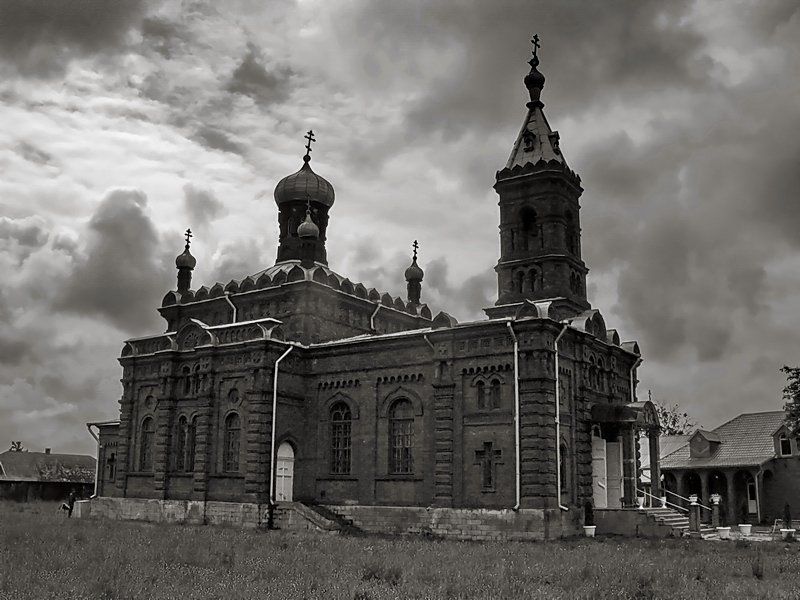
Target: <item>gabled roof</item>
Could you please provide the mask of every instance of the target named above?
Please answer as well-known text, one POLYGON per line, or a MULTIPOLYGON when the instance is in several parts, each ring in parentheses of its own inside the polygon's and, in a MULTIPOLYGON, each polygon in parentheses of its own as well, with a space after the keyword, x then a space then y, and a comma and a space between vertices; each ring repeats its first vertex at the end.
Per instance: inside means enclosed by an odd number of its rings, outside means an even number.
POLYGON ((676 450, 662 459, 661 464, 662 469, 707 468, 743 466, 759 466, 775 457, 773 435, 785 418, 785 411, 772 411, 768 412, 742 414, 718 427, 711 432, 702 432, 705 436, 709 433, 718 437, 720 442, 709 458, 691 458, 689 444, 685 443, 676 450))
POLYGON ((19 452, 7 451, 0 454, 0 481, 27 481, 50 482, 88 483, 94 482, 96 464, 95 458, 85 455, 57 454, 38 452, 19 452))
POLYGON ((714 431, 710 431, 701 429, 699 429, 691 436, 692 438, 698 435, 702 436, 708 441, 712 442, 721 443, 721 439, 718 434, 714 431))

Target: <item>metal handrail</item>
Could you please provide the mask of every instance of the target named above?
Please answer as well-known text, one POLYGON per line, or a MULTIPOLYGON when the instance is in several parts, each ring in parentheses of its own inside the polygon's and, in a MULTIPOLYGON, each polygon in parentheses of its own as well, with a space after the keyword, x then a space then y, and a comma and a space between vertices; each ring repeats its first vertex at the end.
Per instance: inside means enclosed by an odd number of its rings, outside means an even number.
MULTIPOLYGON (((646 491, 641 489, 636 489, 637 492, 655 499, 659 501, 659 505, 661 503, 661 499, 646 491)), ((672 503, 666 500, 666 505, 673 507, 681 511, 688 512, 688 509, 672 503)))
MULTIPOLYGON (((681 499, 691 503, 691 500, 667 489, 662 490, 666 493, 667 493, 671 494, 681 499)), ((701 503, 697 502, 696 504, 702 508, 708 510, 709 512, 713 512, 711 508, 701 504, 701 503)))

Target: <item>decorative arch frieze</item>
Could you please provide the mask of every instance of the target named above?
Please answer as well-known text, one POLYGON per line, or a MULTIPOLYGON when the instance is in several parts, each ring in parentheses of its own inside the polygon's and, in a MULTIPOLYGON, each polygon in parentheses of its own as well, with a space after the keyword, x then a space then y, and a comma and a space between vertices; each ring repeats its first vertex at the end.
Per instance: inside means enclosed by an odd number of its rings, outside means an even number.
POLYGON ((176 337, 177 349, 180 351, 192 350, 198 346, 212 344, 215 342, 213 335, 206 330, 202 323, 192 318, 189 324, 188 322, 178 333, 176 337))

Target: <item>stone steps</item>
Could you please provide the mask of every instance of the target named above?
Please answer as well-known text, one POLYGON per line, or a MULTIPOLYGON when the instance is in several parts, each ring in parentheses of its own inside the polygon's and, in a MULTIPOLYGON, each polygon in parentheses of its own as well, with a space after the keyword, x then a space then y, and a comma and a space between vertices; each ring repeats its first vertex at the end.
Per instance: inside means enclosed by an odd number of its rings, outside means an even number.
MULTIPOLYGON (((642 508, 643 512, 658 523, 671 528, 675 537, 680 537, 689 534, 689 521, 688 514, 669 507, 642 508)), ((703 537, 716 534, 715 529, 706 524, 701 524, 699 533, 703 537)))

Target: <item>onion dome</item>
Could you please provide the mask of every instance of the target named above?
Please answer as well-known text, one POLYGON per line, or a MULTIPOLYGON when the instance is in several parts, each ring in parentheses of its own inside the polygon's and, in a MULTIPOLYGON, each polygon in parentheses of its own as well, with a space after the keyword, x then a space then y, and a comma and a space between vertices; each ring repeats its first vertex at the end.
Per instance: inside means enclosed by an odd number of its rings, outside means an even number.
POLYGON ((310 210, 307 210, 305 220, 298 226, 297 233, 299 238, 308 239, 317 239, 319 236, 319 229, 316 224, 312 221, 310 210))
POLYGON ((290 202, 296 201, 305 203, 308 199, 328 207, 333 205, 335 198, 333 187, 328 181, 314 172, 310 166, 310 155, 303 156, 304 163, 300 170, 283 178, 277 185, 274 192, 275 201, 279 205, 290 202))
POLYGON ((408 281, 422 281, 424 274, 423 270, 419 267, 416 261, 416 258, 414 258, 411 265, 405 270, 405 279, 408 281))
POLYGON ((190 252, 187 246, 183 253, 182 253, 176 257, 176 267, 179 269, 183 268, 194 269, 196 265, 196 259, 190 252))
POLYGON ((415 240, 413 244, 413 256, 412 263, 405 271, 405 279, 408 281, 422 281, 424 274, 423 270, 418 266, 417 262, 417 258, 418 242, 415 240))

